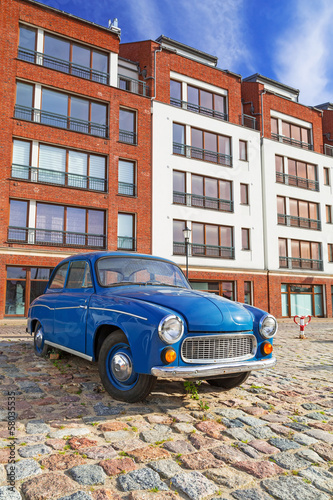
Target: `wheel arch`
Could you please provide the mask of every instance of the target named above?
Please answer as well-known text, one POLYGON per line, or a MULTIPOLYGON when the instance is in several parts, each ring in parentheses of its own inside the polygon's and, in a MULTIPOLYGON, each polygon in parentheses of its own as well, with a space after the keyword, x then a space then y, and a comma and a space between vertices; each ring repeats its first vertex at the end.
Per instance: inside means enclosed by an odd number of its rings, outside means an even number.
POLYGON ((100 350, 102 345, 104 341, 108 336, 113 334, 116 331, 120 331, 127 337, 126 333, 120 328, 116 325, 110 324, 105 324, 99 326, 95 333, 94 340, 94 351, 93 349, 94 357, 94 361, 98 361, 100 350))

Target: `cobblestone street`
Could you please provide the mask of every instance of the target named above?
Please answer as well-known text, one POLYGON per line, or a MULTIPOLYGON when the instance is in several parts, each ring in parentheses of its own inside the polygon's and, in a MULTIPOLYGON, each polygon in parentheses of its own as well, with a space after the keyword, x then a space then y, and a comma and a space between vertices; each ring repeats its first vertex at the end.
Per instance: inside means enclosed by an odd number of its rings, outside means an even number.
POLYGON ((62 352, 60 360, 40 359, 33 354, 31 338, 25 335, 25 326, 0 326, 0 500, 15 499, 37 500, 52 499, 71 500, 106 499, 147 500, 208 499, 265 500, 330 500, 333 493, 333 321, 312 321, 306 329, 307 338, 300 341, 298 328, 290 321, 280 323, 274 350, 278 363, 274 369, 253 373, 242 387, 225 393, 204 383, 198 387, 199 400, 192 399, 181 382, 158 381, 154 390, 144 403, 132 405, 113 401, 101 386, 97 365, 62 352), (16 464, 14 493, 9 488, 6 476, 10 454, 7 423, 8 391, 15 391, 16 431, 15 436, 16 464))

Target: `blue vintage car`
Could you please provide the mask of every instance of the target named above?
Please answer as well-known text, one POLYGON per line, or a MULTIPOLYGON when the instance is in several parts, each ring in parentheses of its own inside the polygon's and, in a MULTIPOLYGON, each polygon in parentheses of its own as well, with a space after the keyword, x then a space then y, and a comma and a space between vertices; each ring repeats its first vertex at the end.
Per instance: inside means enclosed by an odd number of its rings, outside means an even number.
POLYGON ((228 391, 244 382, 252 370, 271 368, 277 361, 272 355, 272 339, 277 330, 277 322, 274 317, 255 307, 240 304, 215 295, 193 290, 179 267, 171 261, 153 256, 118 252, 96 252, 76 255, 65 259, 54 269, 44 294, 33 301, 29 309, 27 331, 34 336, 34 349, 37 356, 44 356, 51 346, 98 363, 100 376, 105 388, 114 399, 130 402, 142 401, 152 390, 157 377, 177 379, 204 379, 212 385, 228 391))

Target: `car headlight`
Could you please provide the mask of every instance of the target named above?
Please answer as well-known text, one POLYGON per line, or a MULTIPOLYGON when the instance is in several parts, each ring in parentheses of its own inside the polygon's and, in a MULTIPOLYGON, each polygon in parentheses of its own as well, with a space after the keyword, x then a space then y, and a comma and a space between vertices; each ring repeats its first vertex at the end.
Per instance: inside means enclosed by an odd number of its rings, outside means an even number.
POLYGON ((158 329, 158 334, 162 341, 168 344, 173 344, 180 340, 183 334, 184 330, 184 325, 182 320, 178 316, 170 315, 163 318, 160 323, 158 329))
POLYGON ((277 321, 274 316, 269 315, 264 316, 260 321, 259 327, 259 331, 262 337, 266 339, 272 338, 276 333, 278 328, 277 321))

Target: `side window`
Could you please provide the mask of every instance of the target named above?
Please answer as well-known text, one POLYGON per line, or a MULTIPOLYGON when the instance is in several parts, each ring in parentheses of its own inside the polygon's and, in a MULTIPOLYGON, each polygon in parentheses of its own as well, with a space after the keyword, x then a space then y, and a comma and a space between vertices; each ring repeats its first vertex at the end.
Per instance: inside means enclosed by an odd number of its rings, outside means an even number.
POLYGON ((68 266, 68 263, 65 263, 58 268, 48 288, 51 289, 62 289, 64 286, 66 278, 68 266))
POLYGON ((71 263, 66 288, 71 289, 88 288, 92 288, 92 282, 90 272, 89 264, 85 261, 75 261, 71 263))

